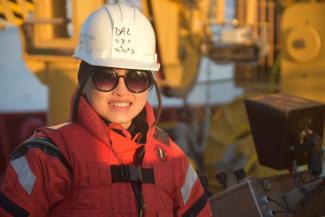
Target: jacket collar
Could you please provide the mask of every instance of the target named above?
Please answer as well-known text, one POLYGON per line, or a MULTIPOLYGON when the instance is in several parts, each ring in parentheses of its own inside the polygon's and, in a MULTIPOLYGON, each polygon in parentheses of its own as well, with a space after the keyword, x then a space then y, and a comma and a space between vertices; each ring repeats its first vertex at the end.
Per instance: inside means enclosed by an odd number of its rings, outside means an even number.
MULTIPOLYGON (((95 137, 106 144, 109 144, 110 138, 109 139, 110 132, 114 129, 118 130, 127 138, 131 139, 130 133, 119 124, 112 123, 107 125, 95 111, 83 96, 80 99, 78 110, 77 123, 79 124, 95 137)), ((146 121, 149 127, 148 133, 152 134, 153 123, 155 119, 153 109, 151 105, 147 102, 145 106, 146 112, 146 121)), ((142 136, 147 136, 146 134, 142 136)))

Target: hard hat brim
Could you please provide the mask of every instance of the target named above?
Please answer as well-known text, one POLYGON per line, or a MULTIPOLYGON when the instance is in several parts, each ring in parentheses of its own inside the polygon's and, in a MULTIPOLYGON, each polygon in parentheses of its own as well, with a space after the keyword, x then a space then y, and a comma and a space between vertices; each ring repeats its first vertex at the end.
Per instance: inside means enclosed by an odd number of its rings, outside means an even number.
POLYGON ((86 62, 91 65, 107 67, 119 68, 130 69, 149 70, 150 71, 158 71, 160 68, 160 64, 158 63, 148 63, 147 65, 145 64, 141 61, 132 60, 118 59, 101 59, 95 58, 97 59, 87 57, 85 56, 79 56, 73 55, 73 57, 84 60, 86 62))

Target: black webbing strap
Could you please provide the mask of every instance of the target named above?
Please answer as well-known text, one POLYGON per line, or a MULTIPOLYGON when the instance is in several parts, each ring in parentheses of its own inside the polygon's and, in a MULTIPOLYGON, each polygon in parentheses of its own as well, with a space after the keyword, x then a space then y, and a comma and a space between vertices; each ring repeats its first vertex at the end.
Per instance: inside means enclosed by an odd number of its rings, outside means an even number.
POLYGON ((112 181, 113 183, 124 182, 129 182, 146 183, 155 184, 154 173, 154 169, 152 168, 143 168, 139 166, 129 165, 112 165, 111 168, 112 181))
POLYGON ((0 207, 4 209, 5 211, 9 213, 14 217, 28 217, 29 213, 24 209, 19 206, 12 201, 1 192, 0 193, 0 207))
POLYGON ((143 217, 143 210, 144 206, 145 202, 144 204, 144 199, 142 193, 142 183, 132 182, 131 183, 132 189, 134 193, 136 201, 136 203, 138 211, 138 217, 143 217))
MULTIPOLYGON (((143 217, 144 211, 143 211, 145 204, 143 196, 143 190, 142 185, 147 176, 145 173, 142 173, 142 169, 140 166, 143 164, 143 160, 145 152, 145 147, 143 144, 141 147, 136 150, 134 160, 134 165, 139 168, 140 167, 141 169, 142 182, 132 182, 131 184, 133 191, 135 195, 137 208, 138 210, 138 217, 143 217)), ((148 172, 148 177, 151 176, 153 180, 153 184, 154 182, 154 172, 152 168, 152 172, 148 172), (149 173, 150 173, 152 174, 149 175, 149 173)))
POLYGON ((72 167, 66 159, 60 150, 53 142, 48 139, 44 138, 36 138, 27 141, 21 145, 16 148, 10 158, 12 160, 16 159, 23 156, 27 153, 29 149, 36 148, 40 149, 41 150, 45 153, 61 161, 61 162, 66 168, 70 174, 71 176, 73 172, 73 171, 72 167))
POLYGON ((142 168, 141 166, 143 162, 145 151, 144 145, 143 145, 136 150, 135 154, 134 161, 133 160, 134 165, 112 165, 111 168, 112 183, 123 182, 128 182, 130 183, 135 196, 136 204, 138 212, 138 217, 143 217, 144 213, 144 208, 145 204, 142 192, 142 184, 148 183, 149 184, 155 184, 154 173, 154 168, 142 168))
POLYGON ((205 206, 208 201, 208 198, 206 194, 204 192, 201 197, 181 216, 184 217, 196 217, 205 206))

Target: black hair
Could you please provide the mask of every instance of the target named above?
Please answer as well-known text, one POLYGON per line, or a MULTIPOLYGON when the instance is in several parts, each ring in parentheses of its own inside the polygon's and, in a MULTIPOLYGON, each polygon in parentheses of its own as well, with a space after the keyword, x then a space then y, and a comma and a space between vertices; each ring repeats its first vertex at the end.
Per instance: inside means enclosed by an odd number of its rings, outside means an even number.
POLYGON ((162 96, 160 88, 155 79, 153 79, 153 84, 155 88, 158 101, 158 105, 157 109, 155 113, 155 122, 152 124, 155 125, 158 123, 161 113, 162 107, 162 96))
POLYGON ((73 100, 72 113, 72 118, 71 116, 72 121, 76 122, 77 120, 79 103, 81 98, 83 89, 85 85, 91 74, 91 65, 85 62, 86 61, 81 61, 80 65, 79 66, 78 74, 77 76, 78 82, 74 96, 73 100))
MULTIPOLYGON (((78 84, 75 93, 73 101, 72 112, 72 121, 76 122, 78 114, 78 108, 83 89, 87 81, 90 77, 92 71, 93 65, 91 65, 84 61, 81 61, 80 66, 79 64, 78 77, 77 75, 78 80, 78 84)), ((158 123, 160 116, 162 107, 161 102, 162 102, 160 89, 151 72, 150 72, 153 80, 153 84, 155 88, 157 97, 158 99, 158 105, 157 109, 155 113, 155 122, 152 124, 155 125, 158 123)))

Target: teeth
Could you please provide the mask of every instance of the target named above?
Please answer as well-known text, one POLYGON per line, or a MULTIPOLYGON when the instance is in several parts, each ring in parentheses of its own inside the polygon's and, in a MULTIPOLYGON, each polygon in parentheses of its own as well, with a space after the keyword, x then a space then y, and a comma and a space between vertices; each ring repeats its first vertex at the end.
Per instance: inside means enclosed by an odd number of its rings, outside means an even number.
POLYGON ((110 104, 111 106, 122 107, 126 107, 130 106, 130 103, 128 102, 111 102, 110 104))

